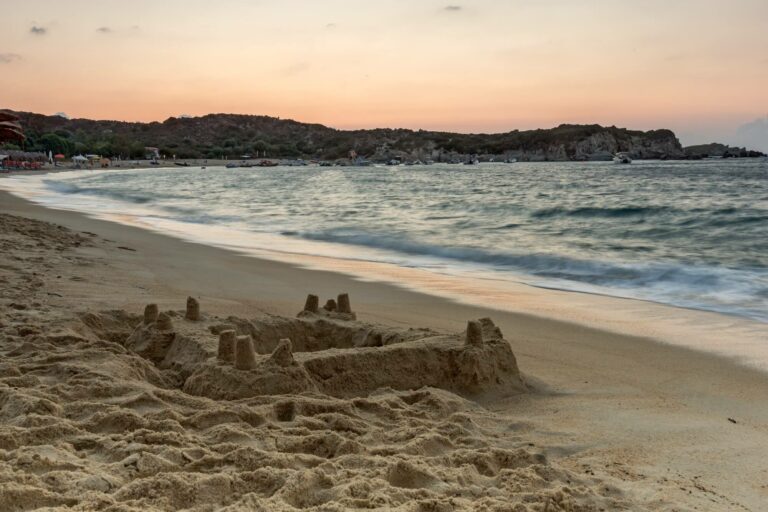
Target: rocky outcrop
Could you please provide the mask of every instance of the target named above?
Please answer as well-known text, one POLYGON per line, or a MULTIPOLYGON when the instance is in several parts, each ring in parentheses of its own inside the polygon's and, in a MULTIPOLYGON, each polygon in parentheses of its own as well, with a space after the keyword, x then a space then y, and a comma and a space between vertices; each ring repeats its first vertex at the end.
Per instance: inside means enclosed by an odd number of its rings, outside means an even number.
POLYGON ((685 147, 684 151, 686 158, 692 159, 715 158, 744 158, 765 156, 763 152, 749 150, 743 147, 732 147, 724 144, 716 143, 711 143, 685 147))

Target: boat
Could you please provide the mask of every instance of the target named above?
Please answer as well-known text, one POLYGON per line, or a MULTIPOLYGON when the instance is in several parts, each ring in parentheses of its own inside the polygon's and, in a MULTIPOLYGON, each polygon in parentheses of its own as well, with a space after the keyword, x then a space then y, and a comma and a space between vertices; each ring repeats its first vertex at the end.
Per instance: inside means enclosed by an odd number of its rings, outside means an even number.
POLYGON ((227 163, 225 166, 226 168, 231 169, 239 167, 239 164, 233 163, 227 163))
POLYGON ((620 152, 615 154, 613 158, 613 162, 616 164, 630 164, 633 162, 632 161, 628 154, 624 152, 620 152))

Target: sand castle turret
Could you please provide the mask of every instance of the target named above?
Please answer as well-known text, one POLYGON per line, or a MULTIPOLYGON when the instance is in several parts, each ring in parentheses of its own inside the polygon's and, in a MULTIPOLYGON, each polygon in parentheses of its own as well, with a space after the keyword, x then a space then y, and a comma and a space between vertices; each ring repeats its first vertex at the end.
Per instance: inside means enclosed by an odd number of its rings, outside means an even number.
POLYGON ((473 320, 468 322, 467 326, 466 335, 466 345, 483 345, 483 335, 482 324, 478 321, 473 320))
POLYGON ((219 334, 218 357, 219 360, 225 362, 233 362, 234 356, 236 337, 236 332, 233 330, 225 330, 219 334))
POLYGON ((307 297, 304 308, 304 312, 305 311, 313 313, 317 313, 319 309, 319 298, 317 295, 309 294, 307 297))
POLYGON ((234 359, 234 367, 240 370, 252 370, 256 365, 255 352, 252 339, 250 335, 237 337, 235 342, 234 359))
POLYGON ((200 321, 200 305, 198 301, 191 296, 187 298, 186 307, 186 311, 185 318, 192 321, 200 321))
POLYGON ((295 363, 292 351, 292 344, 290 339, 281 339, 270 357, 270 361, 274 362, 280 366, 289 366, 295 363))
POLYGON ((337 305, 335 300, 333 299, 328 299, 326 303, 323 307, 326 311, 333 312, 337 310, 337 305))
POLYGON ((339 313, 351 314, 352 313, 350 301, 348 293, 343 293, 338 295, 337 300, 337 309, 339 313))
POLYGON ((150 304, 145 307, 143 321, 144 325, 148 325, 156 322, 158 318, 159 313, 159 309, 157 304, 150 304))
POLYGON ((160 330, 173 330, 173 325, 171 317, 167 313, 163 313, 159 313, 157 319, 155 323, 155 327, 160 330))
POLYGON ((483 341, 495 340, 499 340, 503 339, 503 334, 499 327, 497 327, 491 318, 485 317, 478 320, 482 327, 483 337, 483 341))

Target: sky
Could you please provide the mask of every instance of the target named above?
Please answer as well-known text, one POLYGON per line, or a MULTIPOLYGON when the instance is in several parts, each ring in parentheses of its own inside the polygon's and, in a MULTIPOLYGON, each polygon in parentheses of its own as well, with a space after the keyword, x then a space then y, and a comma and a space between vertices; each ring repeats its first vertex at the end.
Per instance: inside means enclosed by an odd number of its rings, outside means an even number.
POLYGON ((562 123, 595 123, 640 129, 671 128, 685 144, 747 141, 768 151, 768 0, 217 0, 0 0, 3 13, 0 43, 0 107, 51 114, 61 111, 72 117, 150 121, 175 116, 219 112, 269 115, 343 128, 401 127, 474 132, 494 132, 555 126, 562 123))

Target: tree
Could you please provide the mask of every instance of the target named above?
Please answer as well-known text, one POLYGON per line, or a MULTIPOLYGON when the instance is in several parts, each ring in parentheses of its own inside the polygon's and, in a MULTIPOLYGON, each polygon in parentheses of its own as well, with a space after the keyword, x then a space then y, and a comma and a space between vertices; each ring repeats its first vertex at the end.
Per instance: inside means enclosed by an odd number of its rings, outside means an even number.
POLYGON ((69 141, 54 133, 46 133, 40 137, 38 144, 45 152, 49 151, 55 153, 61 153, 71 157, 73 147, 69 141))

